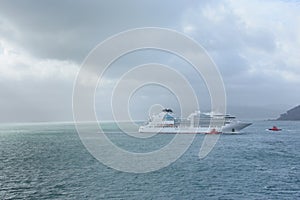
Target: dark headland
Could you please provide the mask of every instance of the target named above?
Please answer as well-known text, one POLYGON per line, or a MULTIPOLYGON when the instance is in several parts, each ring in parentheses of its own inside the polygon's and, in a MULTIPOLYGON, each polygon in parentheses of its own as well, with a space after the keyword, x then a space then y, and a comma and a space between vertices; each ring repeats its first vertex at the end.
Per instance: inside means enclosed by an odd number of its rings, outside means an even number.
POLYGON ((300 120, 300 105, 297 106, 289 110, 285 113, 281 114, 279 118, 276 120, 300 120))

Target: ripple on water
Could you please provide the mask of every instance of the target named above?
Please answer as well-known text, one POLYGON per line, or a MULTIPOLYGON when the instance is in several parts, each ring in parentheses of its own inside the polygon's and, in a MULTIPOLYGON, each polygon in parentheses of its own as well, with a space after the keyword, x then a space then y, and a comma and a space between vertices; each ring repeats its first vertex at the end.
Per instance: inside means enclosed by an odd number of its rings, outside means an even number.
MULTIPOLYGON (((132 174, 115 171, 103 165, 93 158, 82 145, 72 124, 62 124, 19 126, 12 126, 0 127, 0 164, 0 199, 152 199, 278 199, 296 199, 300 197, 299 179, 300 157, 299 153, 300 139, 300 132, 291 130, 300 130, 300 125, 286 123, 280 126, 287 130, 275 134, 264 131, 270 126, 269 122, 259 122, 249 127, 246 134, 232 135, 222 135, 213 151, 203 160, 198 159, 199 149, 204 135, 197 135, 193 144, 181 158, 169 166, 158 171, 145 174, 132 174)), ((169 136, 162 136, 159 140, 152 139, 142 145, 136 145, 124 136, 118 138, 116 132, 110 129, 115 134, 110 137, 122 146, 131 149, 144 151, 148 144, 149 149, 156 149, 170 140, 169 136)))

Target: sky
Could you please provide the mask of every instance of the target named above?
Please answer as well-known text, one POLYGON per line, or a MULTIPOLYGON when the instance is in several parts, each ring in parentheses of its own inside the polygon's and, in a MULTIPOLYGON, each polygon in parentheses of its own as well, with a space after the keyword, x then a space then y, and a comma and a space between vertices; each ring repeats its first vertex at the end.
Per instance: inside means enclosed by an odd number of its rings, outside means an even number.
MULTIPOLYGON (((157 27, 173 29, 191 37, 204 47, 219 69, 223 79, 226 91, 228 111, 240 118, 249 119, 266 119, 275 118, 288 109, 300 104, 300 94, 299 90, 300 82, 300 2, 293 0, 288 1, 272 0, 261 1, 205 0, 178 1, 174 0, 158 1, 154 0, 148 1, 129 0, 119 1, 114 0, 106 1, 79 0, 75 1, 66 0, 62 1, 2 0, 0 6, 0 122, 25 122, 72 121, 72 99, 73 85, 77 74, 85 58, 94 47, 107 38, 122 31, 134 28, 149 27, 157 27)), ((177 66, 186 76, 190 78, 194 88, 198 91, 197 95, 203 97, 204 109, 210 101, 205 96, 205 86, 193 82, 193 72, 186 69, 186 63, 172 55, 155 51, 143 51, 123 58, 116 62, 107 76, 108 84, 97 91, 97 107, 99 114, 103 119, 111 120, 111 112, 108 108, 109 100, 105 99, 117 77, 127 70, 129 66, 150 62, 154 62, 177 66)), ((135 118, 145 118, 148 113, 144 112, 153 104, 160 103, 167 107, 177 106, 172 94, 162 88, 146 88, 140 95, 136 93, 130 107, 135 118), (145 102, 137 101, 143 97, 145 102)))

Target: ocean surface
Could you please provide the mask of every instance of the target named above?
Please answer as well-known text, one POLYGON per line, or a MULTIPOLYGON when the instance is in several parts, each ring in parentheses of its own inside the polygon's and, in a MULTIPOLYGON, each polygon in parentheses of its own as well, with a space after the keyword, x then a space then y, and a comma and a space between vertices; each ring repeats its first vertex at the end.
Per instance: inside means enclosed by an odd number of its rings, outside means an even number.
MULTIPOLYGON (((243 134, 233 135, 221 135, 219 140, 215 147, 205 159, 199 160, 198 154, 204 135, 197 135, 192 145, 182 157, 167 167, 150 173, 138 174, 121 172, 107 167, 93 157, 89 153, 81 142, 73 124, 64 123, 58 124, 53 123, 23 124, 0 124, 0 199, 249 199, 300 199, 300 122, 285 122, 257 121, 251 126, 245 129, 243 134), (280 132, 265 131, 274 124, 284 130, 280 132)), ((149 139, 134 139, 123 134, 112 124, 107 123, 104 129, 108 137, 115 143, 122 148, 136 152, 147 152, 163 147, 171 140, 173 136, 161 134, 149 139)), ((91 131, 97 131, 96 127, 92 125, 84 125, 91 131)))

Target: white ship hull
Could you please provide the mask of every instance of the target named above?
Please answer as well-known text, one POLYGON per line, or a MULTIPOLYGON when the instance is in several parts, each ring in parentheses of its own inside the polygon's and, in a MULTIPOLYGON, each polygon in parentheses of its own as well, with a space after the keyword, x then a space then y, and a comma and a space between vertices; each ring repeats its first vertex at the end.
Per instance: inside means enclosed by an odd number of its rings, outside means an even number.
MULTIPOLYGON (((174 134, 179 133, 188 134, 192 133, 193 134, 202 134, 211 133, 211 131, 215 128, 206 127, 159 127, 150 127, 146 125, 147 126, 142 126, 139 128, 139 132, 142 133, 157 133, 174 134)), ((218 132, 223 133, 238 133, 243 129, 251 125, 251 123, 239 122, 235 122, 228 124, 218 129, 216 128, 214 129, 218 132)))
POLYGON ((140 127, 139 130, 140 133, 181 133, 185 134, 192 133, 194 134, 203 133, 203 134, 208 133, 214 134, 219 133, 239 133, 243 129, 252 124, 250 123, 242 122, 235 120, 234 121, 235 117, 228 115, 221 114, 215 113, 201 113, 198 111, 193 112, 195 113, 190 114, 188 118, 184 119, 176 119, 171 109, 165 109, 158 114, 151 116, 147 124, 140 127), (219 121, 219 123, 224 124, 222 127, 211 127, 210 121, 216 122, 219 121))

